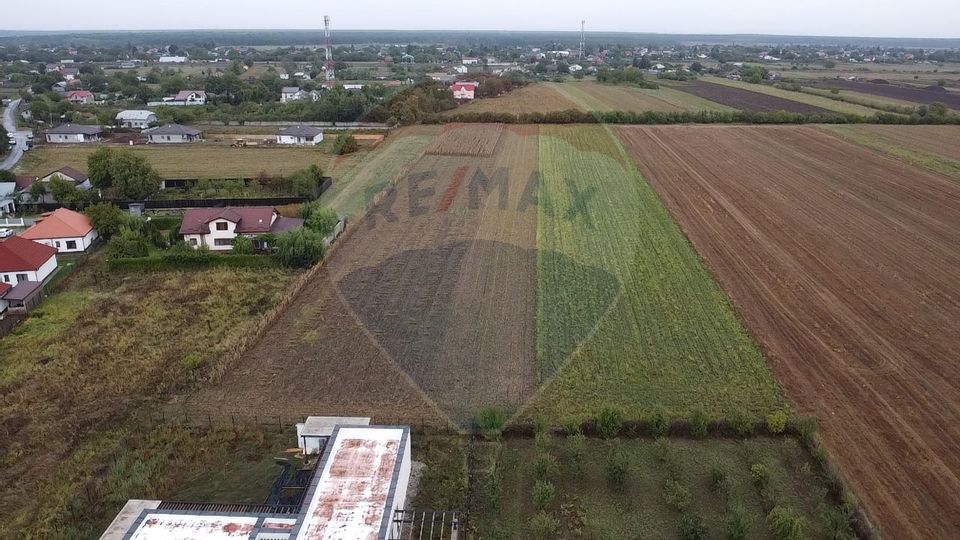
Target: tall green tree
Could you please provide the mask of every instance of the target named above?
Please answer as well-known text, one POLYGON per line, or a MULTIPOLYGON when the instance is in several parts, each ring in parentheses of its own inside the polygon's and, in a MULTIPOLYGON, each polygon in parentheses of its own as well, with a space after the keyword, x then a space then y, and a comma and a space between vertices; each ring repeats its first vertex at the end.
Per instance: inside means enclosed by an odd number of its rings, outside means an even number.
POLYGON ((112 185, 117 195, 121 197, 140 200, 145 199, 159 191, 161 180, 159 175, 144 158, 127 151, 120 151, 110 160, 110 174, 112 185))
POLYGON ((87 161, 88 176, 93 186, 101 189, 105 189, 112 186, 111 166, 114 155, 113 151, 109 148, 100 148, 89 155, 87 161))
POLYGON ((98 203, 87 208, 85 214, 89 217, 94 228, 102 236, 108 239, 118 233, 126 221, 128 215, 122 210, 113 204, 107 203, 98 203))

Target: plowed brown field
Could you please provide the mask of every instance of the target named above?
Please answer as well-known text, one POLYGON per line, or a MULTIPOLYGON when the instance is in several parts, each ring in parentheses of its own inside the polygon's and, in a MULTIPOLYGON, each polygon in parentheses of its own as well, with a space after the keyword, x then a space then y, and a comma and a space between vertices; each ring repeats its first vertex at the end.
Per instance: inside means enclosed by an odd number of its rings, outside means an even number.
MULTIPOLYGON (((536 283, 536 206, 518 212, 530 177, 538 168, 537 128, 489 126, 500 140, 492 157, 422 156, 403 177, 390 196, 362 221, 352 225, 353 235, 332 253, 327 265, 277 322, 217 387, 201 391, 191 406, 199 411, 258 410, 263 415, 289 415, 297 411, 350 415, 362 414, 392 421, 445 423, 466 421, 486 406, 518 407, 532 396, 537 381, 535 359, 536 283)), ((456 149, 462 130, 452 129, 439 137, 455 137, 446 147, 456 149)))
POLYGON ((960 365, 957 361, 960 338, 960 186, 953 180, 914 168, 870 150, 832 138, 808 127, 620 127, 617 132, 641 169, 734 302, 743 320, 764 349, 781 384, 800 409, 816 415, 826 446, 887 538, 959 538, 960 526, 960 365))

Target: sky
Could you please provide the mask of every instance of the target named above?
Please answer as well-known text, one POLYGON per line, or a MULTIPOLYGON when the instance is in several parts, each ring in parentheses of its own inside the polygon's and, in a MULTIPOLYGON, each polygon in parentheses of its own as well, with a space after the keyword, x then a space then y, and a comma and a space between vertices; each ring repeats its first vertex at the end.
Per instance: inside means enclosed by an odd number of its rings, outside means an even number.
POLYGON ((631 0, 483 0, 461 3, 432 0, 350 0, 344 1, 296 0, 87 0, 42 0, 42 10, 18 0, 3 0, 11 4, 0 9, 0 30, 262 29, 299 29, 322 28, 324 13, 331 16, 333 29, 458 30, 579 30, 579 19, 587 20, 587 31, 730 34, 735 33, 832 36, 960 38, 960 0, 707 0, 657 0, 650 2, 631 0))

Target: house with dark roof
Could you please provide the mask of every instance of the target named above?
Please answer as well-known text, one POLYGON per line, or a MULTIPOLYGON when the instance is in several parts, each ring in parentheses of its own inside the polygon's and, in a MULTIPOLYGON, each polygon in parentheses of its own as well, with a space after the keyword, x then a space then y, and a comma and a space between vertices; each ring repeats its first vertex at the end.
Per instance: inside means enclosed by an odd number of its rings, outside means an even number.
POLYGON ((57 269, 56 249, 52 247, 18 236, 13 236, 0 243, 0 282, 13 286, 25 281, 43 282, 57 269))
POLYGON ((323 142, 323 129, 311 126, 292 126, 290 127, 282 128, 277 136, 277 144, 314 145, 323 142))
POLYGON ((233 239, 240 235, 252 238, 265 234, 279 234, 292 230, 302 228, 304 220, 296 218, 287 218, 279 215, 274 207, 226 207, 224 208, 210 208, 188 209, 185 213, 179 232, 187 243, 195 248, 206 247, 212 250, 223 251, 233 250, 233 239))
POLYGON ((169 104, 174 105, 182 105, 186 106, 199 105, 204 105, 207 100, 207 96, 204 91, 196 90, 184 90, 177 93, 173 98, 169 104))
POLYGON ((80 171, 71 167, 63 167, 38 178, 42 182, 49 182, 55 178, 60 178, 70 182, 79 189, 85 190, 90 188, 92 186, 87 175, 80 171))
POLYGON ((306 94, 301 88, 297 87, 282 87, 281 93, 280 102, 285 103, 300 100, 304 98, 306 94))
POLYGON ((168 124, 150 129, 144 131, 148 138, 148 142, 152 144, 177 144, 199 142, 202 138, 202 131, 193 127, 176 124, 168 124))
POLYGON ((56 144, 91 143, 100 141, 102 137, 103 131, 99 126, 85 125, 81 125, 68 123, 48 130, 46 132, 46 142, 56 144))

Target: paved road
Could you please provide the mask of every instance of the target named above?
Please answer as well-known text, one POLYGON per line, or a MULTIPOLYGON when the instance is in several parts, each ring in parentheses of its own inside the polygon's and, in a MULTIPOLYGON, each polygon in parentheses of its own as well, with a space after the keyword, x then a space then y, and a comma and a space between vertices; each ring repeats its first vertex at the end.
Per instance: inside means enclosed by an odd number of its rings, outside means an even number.
POLYGON ((32 132, 28 131, 16 131, 16 112, 21 99, 11 101, 10 105, 4 110, 3 119, 3 125, 10 135, 12 147, 12 151, 0 165, 0 170, 4 169, 8 170, 13 169, 22 157, 23 151, 26 146, 27 136, 32 132))

